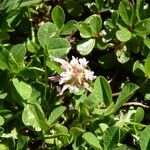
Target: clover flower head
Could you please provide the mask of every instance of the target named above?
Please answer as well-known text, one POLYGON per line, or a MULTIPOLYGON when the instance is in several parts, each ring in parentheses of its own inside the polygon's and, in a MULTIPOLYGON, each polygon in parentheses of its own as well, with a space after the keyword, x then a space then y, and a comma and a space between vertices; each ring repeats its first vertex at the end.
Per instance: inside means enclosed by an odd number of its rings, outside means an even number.
POLYGON ((79 59, 72 56, 72 60, 69 62, 66 61, 66 60, 58 58, 54 58, 54 62, 55 61, 61 64, 61 69, 62 67, 63 71, 59 76, 54 76, 50 77, 50 81, 51 80, 55 82, 59 82, 59 85, 63 85, 62 89, 59 91, 59 95, 62 95, 66 89, 69 89, 70 93, 76 93, 78 92, 80 87, 82 87, 86 89, 87 90, 91 91, 90 84, 89 86, 89 81, 96 79, 96 75, 95 77, 94 72, 89 70, 88 67, 88 62, 85 58, 81 58, 79 59))

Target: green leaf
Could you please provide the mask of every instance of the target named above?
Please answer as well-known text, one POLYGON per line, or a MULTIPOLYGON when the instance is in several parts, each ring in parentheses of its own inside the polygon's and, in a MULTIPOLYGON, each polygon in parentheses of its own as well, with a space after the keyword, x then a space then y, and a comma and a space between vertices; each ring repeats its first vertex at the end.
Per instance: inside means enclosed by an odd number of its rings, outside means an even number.
POLYGON ((128 147, 126 145, 122 145, 118 147, 113 150, 128 150, 128 147))
POLYGON ((0 93, 0 99, 4 99, 7 95, 7 93, 1 93, 1 90, 0 93))
POLYGON ((87 132, 83 134, 82 138, 92 147, 96 150, 102 150, 102 148, 99 142, 99 141, 94 134, 90 132, 87 132))
POLYGON ((39 29, 37 34, 38 38, 39 41, 41 46, 44 48, 45 48, 47 41, 48 41, 52 38, 57 37, 59 37, 59 30, 56 25, 50 22, 46 22, 48 23, 44 23, 39 29))
MULTIPOLYGON (((7 34, 7 30, 6 32, 4 28, 3 30, 1 26, 0 33, 0 43, 1 43, 6 40, 9 40, 10 36, 8 32, 7 34)), ((1 47, 1 44, 0 46, 1 47)), ((0 48, 0 49, 1 49, 2 48, 0 48)))
POLYGON ((100 40, 96 40, 96 48, 98 48, 100 50, 106 50, 108 46, 109 45, 101 40, 103 39, 98 39, 100 40))
POLYGON ((72 137, 74 140, 78 138, 76 137, 79 137, 83 132, 83 130, 81 128, 77 127, 71 127, 70 129, 70 133, 72 137))
POLYGON ((77 45, 77 49, 81 55, 86 55, 90 54, 93 49, 95 45, 95 39, 89 39, 89 40, 85 42, 85 41, 82 43, 77 45))
POLYGON ((97 101, 106 105, 107 106, 109 106, 111 104, 112 100, 112 93, 111 88, 107 81, 104 77, 101 76, 97 78, 94 84, 94 88, 92 92, 92 94, 94 94, 96 98, 97 101))
POLYGON ((139 76, 144 77, 145 75, 144 61, 140 60, 139 60, 135 61, 135 62, 133 66, 133 73, 137 76, 139 76))
POLYGON ((133 6, 130 2, 126 0, 122 0, 119 5, 119 6, 118 10, 120 15, 123 20, 127 25, 132 26, 133 21, 134 17, 133 19, 134 15, 134 10, 133 6))
POLYGON ((140 138, 140 142, 141 150, 149 150, 150 146, 150 133, 149 135, 150 131, 150 126, 147 126, 141 133, 139 137, 140 138))
POLYGON ((10 51, 10 52, 13 56, 16 61, 19 65, 23 65, 24 67, 24 63, 25 51, 26 53, 25 49, 25 45, 23 44, 18 44, 14 46, 13 46, 10 51))
POLYGON ((90 27, 93 35, 98 35, 102 27, 102 21, 99 15, 91 15, 93 16, 89 16, 91 17, 90 22, 90 27))
POLYGON ((119 141, 119 128, 117 126, 113 126, 111 127, 110 127, 105 131, 104 136, 104 150, 114 150, 114 147, 115 149, 119 141))
MULTIPOLYGON (((8 15, 6 20, 7 20, 8 25, 10 26, 14 25, 12 24, 16 22, 15 21, 20 14, 20 11, 18 10, 12 10, 14 11, 10 11, 12 12, 8 14, 10 15, 8 15)), ((19 19, 19 21, 20 21, 20 20, 19 19)))
POLYGON ((17 143, 17 145, 16 150, 23 150, 26 145, 26 144, 28 141, 29 137, 27 136, 19 136, 17 143))
POLYGON ((135 114, 134 118, 134 122, 139 123, 144 119, 144 112, 143 108, 139 107, 138 107, 135 114))
POLYGON ((112 23, 115 27, 117 24, 117 22, 119 18, 119 14, 118 11, 114 11, 112 14, 111 19, 112 19, 112 23))
POLYGON ((139 21, 140 19, 140 17, 142 13, 144 5, 144 0, 136 0, 136 15, 138 19, 139 21))
POLYGON ((28 7, 32 5, 36 5, 42 1, 43 0, 31 0, 33 1, 29 0, 25 0, 20 3, 20 7, 27 7, 28 5, 28 7))
POLYGON ((121 46, 121 49, 117 49, 116 51, 116 55, 119 62, 123 64, 129 61, 130 57, 130 54, 125 44, 122 48, 121 46))
POLYGON ((15 77, 12 81, 15 88, 19 95, 25 100, 30 98, 32 91, 32 87, 24 82, 22 81, 20 81, 16 78, 15 77))
POLYGON ((96 7, 100 10, 103 8, 104 1, 102 0, 95 0, 96 7))
POLYGON ((147 58, 146 58, 144 67, 145 69, 145 73, 148 77, 149 79, 150 77, 150 56, 149 54, 147 58))
POLYGON ((126 84, 123 88, 120 94, 119 93, 119 97, 117 99, 115 106, 115 110, 117 110, 125 103, 130 99, 139 88, 136 84, 132 83, 128 83, 130 84, 126 84))
POLYGON ((37 53, 40 49, 40 47, 35 43, 31 40, 28 40, 26 46, 27 46, 27 50, 32 53, 37 53))
POLYGON ((25 53, 26 53, 25 49, 25 45, 23 44, 18 44, 14 46, 11 48, 11 49, 9 53, 8 60, 9 67, 13 73, 14 72, 17 73, 25 67, 24 61, 25 53))
POLYGON ((76 1, 68 0, 64 0, 64 4, 69 14, 73 16, 78 17, 82 15, 83 13, 83 8, 80 2, 76 1))
POLYGON ((0 149, 3 150, 10 150, 9 146, 5 144, 1 143, 0 144, 0 149))
POLYGON ((80 31, 80 33, 81 37, 86 38, 88 38, 92 36, 92 32, 90 27, 87 23, 83 22, 79 22, 77 26, 79 31, 80 31))
POLYGON ((1 126, 0 129, 0 136, 3 134, 4 130, 1 126))
POLYGON ((61 57, 69 53, 70 49, 71 49, 71 45, 70 44, 66 39, 62 38, 52 38, 48 41, 47 42, 47 48, 49 55, 51 55, 55 57, 61 57))
POLYGON ((74 34, 77 30, 77 21, 73 20, 68 21, 62 28, 61 31, 61 35, 70 35, 74 34))
POLYGON ((136 32, 136 34, 141 35, 141 36, 146 34, 150 34, 150 27, 149 29, 150 25, 150 18, 149 18, 142 20, 135 25, 134 32, 136 32))
POLYGON ((8 55, 9 53, 5 48, 1 47, 1 44, 0 46, 0 69, 3 70, 9 69, 8 64, 8 55))
POLYGON ((118 40, 122 42, 126 42, 130 40, 131 38, 131 32, 125 28, 120 30, 119 29, 116 33, 116 36, 118 40))
POLYGON ((54 71, 59 74, 62 73, 63 70, 58 63, 52 60, 48 60, 46 61, 46 65, 50 70, 54 71))
POLYGON ((150 49, 150 39, 144 39, 144 42, 146 46, 150 49))
POLYGON ((59 107, 54 109, 51 114, 48 120, 48 123, 50 126, 54 124, 64 112, 66 109, 66 107, 62 106, 59 107))
POLYGON ((4 123, 4 119, 1 115, 0 117, 0 125, 1 127, 4 123))
POLYGON ((59 138, 60 140, 63 144, 64 145, 68 145, 70 140, 69 141, 69 136, 67 127, 64 126, 60 124, 56 124, 55 127, 55 129, 56 135, 60 136, 58 135, 65 135, 63 136, 62 136, 59 138))
POLYGON ((36 78, 43 75, 45 72, 46 71, 40 68, 34 67, 27 67, 29 68, 25 68, 22 72, 21 70, 20 76, 21 75, 25 77, 36 78))
POLYGON ((52 17, 52 19, 55 25, 60 29, 61 29, 64 24, 65 20, 65 14, 63 10, 60 6, 57 5, 52 11, 51 15, 52 17))
POLYGON ((108 18, 108 19, 104 21, 104 25, 106 29, 111 30, 115 27, 112 21, 112 19, 108 18))
POLYGON ((22 119, 23 123, 27 126, 33 126, 31 127, 35 128, 36 131, 40 131, 42 130, 47 131, 47 130, 49 127, 47 123, 47 121, 44 115, 44 113, 41 107, 38 103, 34 103, 36 104, 27 104, 24 109, 22 115, 22 119))

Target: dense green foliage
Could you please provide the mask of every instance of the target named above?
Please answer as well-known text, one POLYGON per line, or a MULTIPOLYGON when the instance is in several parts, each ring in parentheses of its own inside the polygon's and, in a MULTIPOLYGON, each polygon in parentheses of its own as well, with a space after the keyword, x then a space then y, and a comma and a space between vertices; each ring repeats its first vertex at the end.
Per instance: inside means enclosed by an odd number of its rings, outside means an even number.
POLYGON ((150 145, 150 61, 150 6, 148 1, 140 0, 41 0, 0 0, 0 150, 60 150, 119 150, 150 150, 150 145), (81 78, 73 72, 75 75, 70 79, 64 81, 54 82, 54 78, 65 76, 70 71, 77 68, 69 68, 72 60, 79 60, 80 64, 85 62, 85 57, 88 62, 88 68, 85 64, 79 65, 83 70, 81 78), (68 87, 59 95, 59 90, 63 84, 65 89, 65 81, 68 87), (73 79, 79 79, 76 89, 72 89, 77 81, 73 79), (64 67, 68 66, 69 71, 64 67), (87 69, 91 68, 91 72, 87 69))

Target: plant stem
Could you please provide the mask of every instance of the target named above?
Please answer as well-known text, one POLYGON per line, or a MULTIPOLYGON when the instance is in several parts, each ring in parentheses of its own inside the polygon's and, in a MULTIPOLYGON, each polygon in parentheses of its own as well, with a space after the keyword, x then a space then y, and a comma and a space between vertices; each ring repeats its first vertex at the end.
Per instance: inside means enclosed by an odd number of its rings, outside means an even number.
POLYGON ((139 106, 145 108, 150 109, 150 106, 142 104, 143 103, 137 102, 130 102, 126 103, 122 106, 139 106))
POLYGON ((48 139, 54 138, 57 138, 61 136, 65 136, 69 137, 71 135, 67 134, 60 134, 56 135, 49 135, 42 137, 38 137, 35 139, 39 140, 48 139))
POLYGON ((45 86, 46 86, 45 89, 44 97, 44 101, 46 101, 47 89, 48 81, 48 77, 46 63, 47 58, 46 51, 45 49, 44 52, 44 64, 45 76, 44 74, 45 86))
POLYGON ((147 127, 147 125, 142 124, 134 122, 125 122, 126 124, 135 125, 139 125, 145 127, 147 127))
POLYGON ((33 20, 31 16, 31 13, 28 7, 28 15, 30 23, 31 31, 31 37, 33 42, 35 43, 35 36, 34 27, 32 22, 33 20))

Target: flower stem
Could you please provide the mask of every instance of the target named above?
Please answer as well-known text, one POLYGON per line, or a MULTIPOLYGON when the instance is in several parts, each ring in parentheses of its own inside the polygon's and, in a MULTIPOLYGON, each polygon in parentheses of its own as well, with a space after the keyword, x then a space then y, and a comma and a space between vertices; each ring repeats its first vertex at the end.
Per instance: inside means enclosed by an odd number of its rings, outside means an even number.
POLYGON ((47 89, 48 81, 48 77, 46 63, 47 58, 46 51, 45 49, 44 52, 44 65, 45 75, 44 76, 45 84, 46 88, 45 86, 44 99, 44 101, 46 101, 47 89))
POLYGON ((30 23, 31 31, 31 37, 33 42, 35 43, 35 36, 34 27, 32 21, 33 21, 31 15, 31 13, 28 7, 28 15, 30 23))

